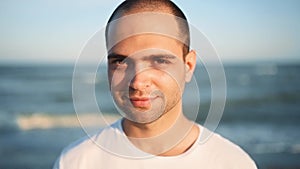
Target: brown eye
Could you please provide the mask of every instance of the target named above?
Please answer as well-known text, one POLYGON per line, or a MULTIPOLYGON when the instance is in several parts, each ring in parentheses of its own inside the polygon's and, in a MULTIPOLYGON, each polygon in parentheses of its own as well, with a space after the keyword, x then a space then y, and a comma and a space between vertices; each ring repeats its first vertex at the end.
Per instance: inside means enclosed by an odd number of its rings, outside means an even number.
POLYGON ((112 63, 112 64, 119 65, 125 64, 124 59, 116 59, 118 60, 114 60, 112 63))
POLYGON ((157 64, 170 64, 171 62, 169 60, 161 58, 154 58, 154 63, 157 64))
POLYGON ((110 64, 112 69, 125 69, 128 65, 127 61, 126 60, 126 59, 121 58, 119 59, 112 59, 110 60, 110 64))

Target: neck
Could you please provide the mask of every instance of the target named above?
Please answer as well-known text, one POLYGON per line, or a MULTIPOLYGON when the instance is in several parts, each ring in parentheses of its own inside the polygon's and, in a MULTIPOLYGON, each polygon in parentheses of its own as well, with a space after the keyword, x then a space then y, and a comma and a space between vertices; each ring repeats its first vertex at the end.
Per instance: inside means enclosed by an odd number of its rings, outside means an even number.
POLYGON ((179 154, 187 150, 194 142, 198 136, 199 132, 197 127, 195 127, 194 123, 188 120, 182 113, 181 104, 177 107, 175 106, 173 109, 166 113, 154 122, 143 124, 130 121, 128 119, 124 119, 123 124, 124 131, 125 133, 133 144, 140 149, 146 152, 157 155, 174 155, 179 154))

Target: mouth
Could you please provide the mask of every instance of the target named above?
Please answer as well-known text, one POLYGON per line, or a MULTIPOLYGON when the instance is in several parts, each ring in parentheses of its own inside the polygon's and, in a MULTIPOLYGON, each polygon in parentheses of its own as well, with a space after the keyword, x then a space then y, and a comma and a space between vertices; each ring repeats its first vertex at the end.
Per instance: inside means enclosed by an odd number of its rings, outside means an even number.
POLYGON ((152 96, 150 97, 130 97, 129 99, 133 106, 136 107, 143 108, 147 108, 151 107, 151 102, 153 102, 156 98, 157 100, 158 96, 152 96))

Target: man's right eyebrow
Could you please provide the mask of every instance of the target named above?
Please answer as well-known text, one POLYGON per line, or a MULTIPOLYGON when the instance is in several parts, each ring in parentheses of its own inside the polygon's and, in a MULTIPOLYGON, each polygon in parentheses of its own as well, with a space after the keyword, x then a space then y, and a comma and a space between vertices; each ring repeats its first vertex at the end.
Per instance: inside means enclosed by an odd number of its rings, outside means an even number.
POLYGON ((110 54, 109 53, 107 57, 108 59, 121 58, 126 58, 127 56, 120 54, 115 53, 111 53, 110 54))

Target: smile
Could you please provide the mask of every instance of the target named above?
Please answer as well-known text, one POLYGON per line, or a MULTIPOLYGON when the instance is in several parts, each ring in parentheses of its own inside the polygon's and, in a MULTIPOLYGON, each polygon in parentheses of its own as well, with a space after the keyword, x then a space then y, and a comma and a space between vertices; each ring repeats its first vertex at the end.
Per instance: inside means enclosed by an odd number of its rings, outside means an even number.
POLYGON ((151 106, 151 102, 155 100, 157 97, 158 99, 158 96, 155 96, 151 97, 130 97, 129 99, 132 104, 134 107, 147 108, 151 106))

